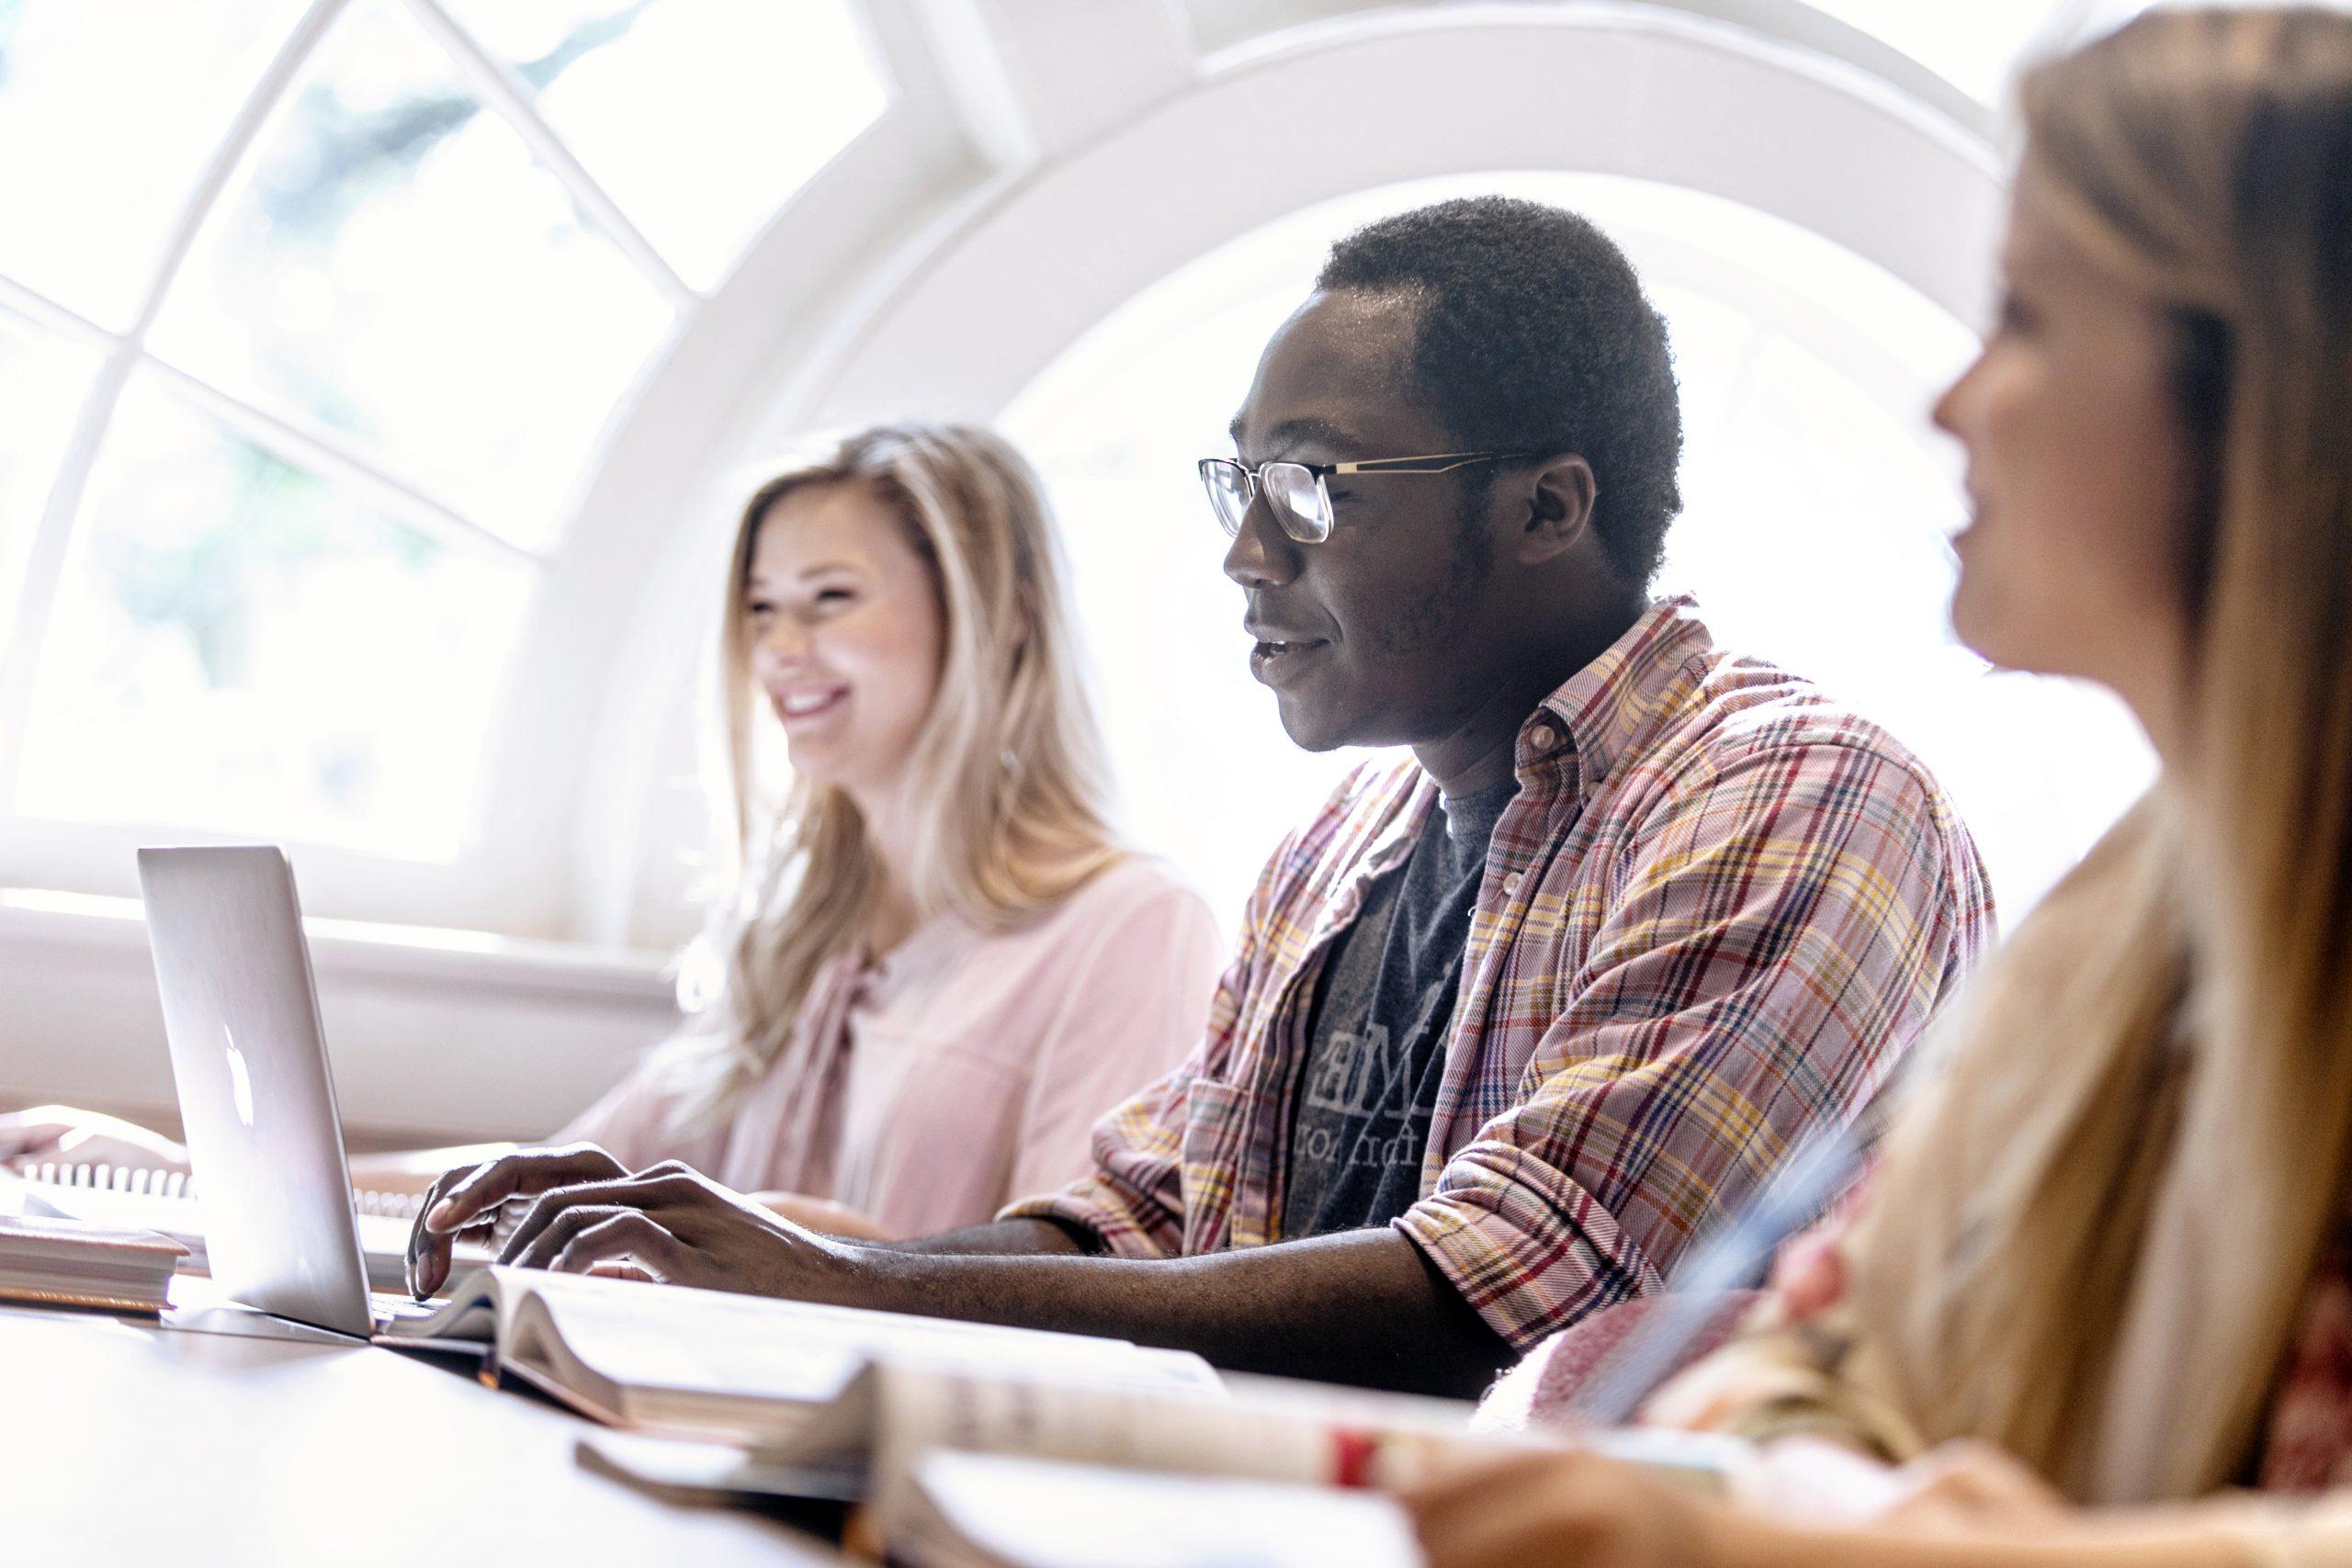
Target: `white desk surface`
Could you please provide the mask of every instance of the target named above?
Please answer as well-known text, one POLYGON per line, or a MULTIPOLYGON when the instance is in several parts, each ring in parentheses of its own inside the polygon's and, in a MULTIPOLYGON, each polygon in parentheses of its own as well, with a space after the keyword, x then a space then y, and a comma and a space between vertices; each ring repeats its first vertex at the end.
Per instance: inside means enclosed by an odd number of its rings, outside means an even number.
POLYGON ((568 1413, 385 1348, 314 1347, 162 1329, 133 1320, 2 1307, 0 1323, 0 1562, 182 1568, 481 1563, 483 1568, 837 1564, 842 1560, 820 1540, 750 1513, 669 1505, 577 1466, 572 1450, 586 1423, 568 1413))

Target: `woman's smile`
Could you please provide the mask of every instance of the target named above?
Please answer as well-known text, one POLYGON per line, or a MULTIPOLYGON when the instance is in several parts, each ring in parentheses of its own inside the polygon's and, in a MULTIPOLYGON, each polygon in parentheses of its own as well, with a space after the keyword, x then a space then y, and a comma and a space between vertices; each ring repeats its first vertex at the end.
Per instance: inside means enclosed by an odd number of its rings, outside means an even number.
POLYGON ((771 705, 776 716, 788 730, 833 716, 846 705, 851 688, 843 683, 822 684, 799 684, 770 690, 771 705))

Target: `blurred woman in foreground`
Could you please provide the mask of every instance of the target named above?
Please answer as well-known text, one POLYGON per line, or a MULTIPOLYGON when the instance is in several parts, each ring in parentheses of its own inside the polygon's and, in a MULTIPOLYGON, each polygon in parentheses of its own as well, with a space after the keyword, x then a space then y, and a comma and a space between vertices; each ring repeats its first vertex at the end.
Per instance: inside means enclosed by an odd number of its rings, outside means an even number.
POLYGON ((1725 1504, 1581 1455, 1528 1459, 1439 1484, 1413 1500, 1437 1563, 2177 1564, 2352 1562, 2352 15, 2269 9, 2156 13, 2029 76, 2022 95, 2028 135, 2004 257, 2008 299, 1981 357, 1937 410, 1968 450, 1974 525, 1962 536, 1954 626, 1996 664, 2097 680, 2127 701, 2162 758, 2160 782, 2022 929, 1951 1024, 1951 1071, 1906 1117, 1849 1226, 1790 1249, 1780 1283, 1741 1337, 1666 1385, 1645 1420, 1742 1434, 1770 1446, 1725 1504))

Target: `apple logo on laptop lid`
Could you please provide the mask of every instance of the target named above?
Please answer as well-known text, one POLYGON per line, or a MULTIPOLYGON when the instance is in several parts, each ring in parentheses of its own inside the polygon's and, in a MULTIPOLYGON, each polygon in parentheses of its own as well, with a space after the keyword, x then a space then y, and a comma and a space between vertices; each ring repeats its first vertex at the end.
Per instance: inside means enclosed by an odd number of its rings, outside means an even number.
POLYGON ((224 1026, 223 1032, 234 1108, 240 1122, 249 1131, 253 1130, 255 1119, 253 1091, 247 1064, 231 1032, 224 1026))

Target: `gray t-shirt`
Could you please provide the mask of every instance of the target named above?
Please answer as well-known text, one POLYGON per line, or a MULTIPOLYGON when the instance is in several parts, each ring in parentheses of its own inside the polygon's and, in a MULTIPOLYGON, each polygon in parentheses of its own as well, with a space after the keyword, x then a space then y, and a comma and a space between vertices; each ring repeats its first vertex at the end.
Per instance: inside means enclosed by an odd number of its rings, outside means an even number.
POLYGON ((1419 1201, 1420 1170, 1443 1068, 1443 1044, 1460 982, 1464 948, 1493 829, 1519 786, 1512 780, 1477 795, 1439 804, 1402 866, 1389 871, 1368 889, 1358 917, 1329 956, 1310 1017, 1307 1053, 1295 1104, 1287 1168, 1283 1235, 1297 1237, 1383 1224, 1419 1201))

